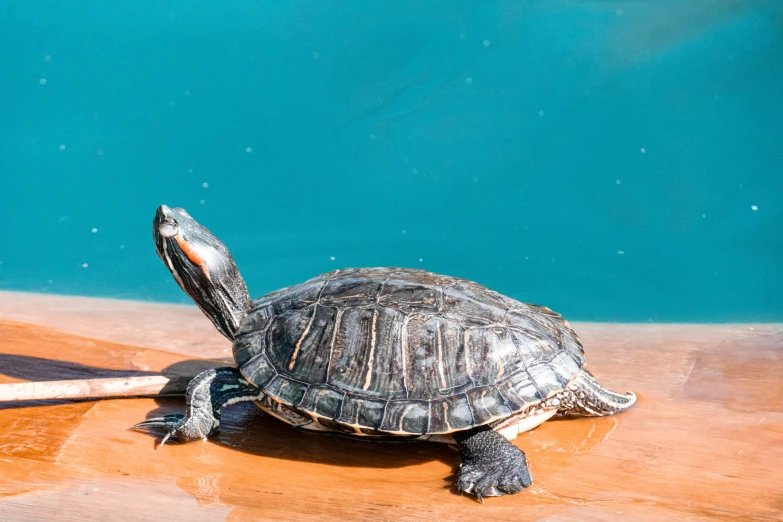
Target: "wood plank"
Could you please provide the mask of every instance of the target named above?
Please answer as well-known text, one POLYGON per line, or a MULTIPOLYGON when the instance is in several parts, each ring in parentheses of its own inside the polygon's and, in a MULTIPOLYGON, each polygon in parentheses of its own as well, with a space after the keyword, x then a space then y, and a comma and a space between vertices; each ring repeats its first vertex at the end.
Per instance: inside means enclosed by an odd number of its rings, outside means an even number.
MULTIPOLYGON (((459 456, 447 446, 431 443, 382 444, 295 430, 265 415, 253 405, 239 404, 225 410, 220 432, 208 442, 165 446, 156 452, 154 438, 127 428, 147 417, 182 411, 182 399, 132 399, 0 404, 0 520, 157 520, 164 518, 199 520, 309 520, 317 516, 327 520, 608 520, 783 520, 783 327, 779 325, 623 325, 575 324, 585 344, 589 367, 604 385, 617 390, 635 390, 640 402, 627 413, 609 418, 553 420, 515 439, 530 459, 535 485, 518 495, 487 499, 485 506, 451 488, 459 456)), ((196 308, 80 298, 70 307, 70 298, 0 293, 0 383, 46 380, 181 375, 225 363, 227 345, 196 308)))

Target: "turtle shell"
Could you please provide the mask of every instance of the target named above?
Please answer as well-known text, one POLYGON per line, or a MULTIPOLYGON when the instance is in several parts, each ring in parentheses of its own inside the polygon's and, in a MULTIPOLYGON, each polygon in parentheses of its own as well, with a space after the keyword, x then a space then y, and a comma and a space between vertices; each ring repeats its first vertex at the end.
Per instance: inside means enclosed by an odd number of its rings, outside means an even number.
POLYGON ((412 269, 374 268, 334 271, 258 299, 240 327, 234 346, 234 356, 243 375, 270 397, 329 428, 369 435, 412 435, 448 433, 496 421, 523 410, 559 392, 575 378, 584 362, 581 342, 560 315, 544 307, 524 304, 469 281, 412 269))

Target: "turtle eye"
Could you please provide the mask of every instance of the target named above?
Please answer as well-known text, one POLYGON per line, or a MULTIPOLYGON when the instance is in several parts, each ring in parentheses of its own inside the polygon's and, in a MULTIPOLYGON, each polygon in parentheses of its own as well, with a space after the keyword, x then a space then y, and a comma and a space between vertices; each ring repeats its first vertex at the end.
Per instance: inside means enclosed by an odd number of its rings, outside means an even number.
POLYGON ((167 239, 169 239, 177 235, 179 227, 175 222, 164 221, 160 224, 158 228, 160 235, 167 239))

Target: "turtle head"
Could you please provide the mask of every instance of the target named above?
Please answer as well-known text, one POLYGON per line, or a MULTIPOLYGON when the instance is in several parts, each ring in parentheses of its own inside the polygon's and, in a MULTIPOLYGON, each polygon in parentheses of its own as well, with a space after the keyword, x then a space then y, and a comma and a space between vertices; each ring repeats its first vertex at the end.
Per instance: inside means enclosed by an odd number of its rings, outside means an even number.
POLYGON ((242 319, 252 305, 246 286, 227 247, 208 230, 197 222, 182 208, 170 208, 164 205, 158 208, 153 223, 153 236, 158 254, 179 285, 212 321, 222 334, 232 341, 242 319))

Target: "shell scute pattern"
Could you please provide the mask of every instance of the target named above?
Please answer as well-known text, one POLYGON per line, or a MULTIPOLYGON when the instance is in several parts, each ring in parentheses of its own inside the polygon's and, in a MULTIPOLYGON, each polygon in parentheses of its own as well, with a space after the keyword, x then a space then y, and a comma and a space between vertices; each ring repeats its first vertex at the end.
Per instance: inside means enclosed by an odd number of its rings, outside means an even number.
POLYGON ((431 401, 431 410, 430 431, 433 433, 448 433, 457 430, 467 429, 475 425, 475 419, 466 394, 462 393, 431 401))
POLYGON ((515 411, 520 411, 540 401, 541 399, 538 389, 534 384, 529 373, 525 372, 520 372, 510 379, 505 380, 498 385, 498 390, 511 409, 515 411))
POLYGON ((374 329, 377 328, 377 311, 366 308, 346 308, 343 314, 338 337, 333 348, 334 371, 330 377, 329 383, 349 392, 361 392, 365 384, 368 365, 374 365, 374 358, 373 349, 375 341, 374 329))
POLYGON ((572 380, 583 363, 582 344, 559 315, 544 307, 523 304, 472 282, 416 270, 382 268, 335 271, 258 299, 238 332, 234 348, 236 360, 244 376, 271 397, 333 429, 358 433, 405 435, 453 432, 507 417, 555 394, 572 380))
POLYGON ((499 389, 493 385, 480 388, 473 388, 468 390, 466 394, 470 405, 471 405, 475 424, 484 424, 500 418, 506 417, 517 411, 511 409, 508 404, 502 396, 499 389))
POLYGON ((381 426, 383 419, 387 401, 377 400, 370 400, 365 398, 348 395, 346 395, 346 399, 342 407, 342 411, 337 419, 338 422, 351 426, 368 428, 376 431, 381 426))
POLYGON ((434 286, 422 284, 414 284, 395 278, 390 278, 384 285, 378 295, 378 303, 391 308, 400 307, 411 309, 416 309, 421 313, 437 313, 442 305, 442 294, 439 288, 434 286))
POLYGON ((340 414, 345 394, 337 391, 325 385, 312 385, 308 390, 303 400, 299 403, 299 407, 304 410, 313 413, 318 416, 333 419, 337 418, 340 414))
POLYGON ((502 323, 506 312, 505 307, 500 307, 487 296, 482 295, 469 285, 461 284, 446 286, 443 291, 443 316, 458 322, 465 327, 476 327, 502 323))
POLYGON ((379 431, 404 434, 421 434, 428 433, 430 413, 430 407, 429 402, 425 401, 397 400, 397 401, 388 401, 383 421, 380 426, 379 431))

